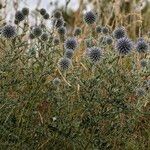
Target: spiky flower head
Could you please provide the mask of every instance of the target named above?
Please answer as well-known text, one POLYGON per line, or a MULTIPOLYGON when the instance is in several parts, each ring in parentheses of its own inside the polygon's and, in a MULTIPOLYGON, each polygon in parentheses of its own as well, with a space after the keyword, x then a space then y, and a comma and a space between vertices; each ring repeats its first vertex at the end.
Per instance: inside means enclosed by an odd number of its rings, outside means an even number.
POLYGON ((32 32, 31 34, 30 32, 29 37, 31 40, 35 38, 34 34, 32 32))
POLYGON ((53 39, 53 43, 55 46, 59 45, 60 41, 59 38, 55 38, 53 39))
POLYGON ((59 86, 61 82, 61 81, 58 77, 53 80, 53 85, 55 86, 59 86))
POLYGON ((136 91, 136 96, 141 97, 145 95, 145 89, 140 87, 141 88, 137 88, 136 91))
POLYGON ((59 28, 63 26, 64 24, 64 20, 61 18, 54 20, 54 24, 56 28, 59 28))
POLYGON ((41 27, 37 26, 33 28, 32 33, 33 33, 35 37, 37 37, 41 36, 42 32, 42 31, 41 27))
POLYGON ((66 57, 61 58, 58 62, 58 66, 60 70, 65 71, 69 69, 72 63, 70 59, 66 57))
POLYGON ((113 38, 111 36, 107 36, 106 38, 106 42, 109 46, 110 45, 113 43, 113 38))
POLYGON ((41 40, 43 41, 47 41, 48 39, 48 34, 47 33, 43 33, 41 36, 41 40))
POLYGON ((70 49, 75 50, 77 47, 77 42, 75 38, 74 37, 70 37, 67 39, 66 40, 64 44, 65 49, 70 49))
POLYGON ((13 38, 16 34, 16 28, 14 26, 10 25, 5 25, 2 29, 1 33, 3 37, 7 38, 10 39, 8 38, 13 38))
POLYGON ((140 63, 142 67, 146 67, 148 64, 147 60, 146 59, 142 59, 140 63))
POLYGON ((61 11, 57 10, 56 10, 53 15, 54 17, 54 18, 58 19, 62 17, 62 15, 61 11))
POLYGON ((29 15, 29 8, 25 7, 22 9, 23 16, 24 15, 25 16, 29 15))
POLYGON ((97 27, 96 25, 96 33, 98 33, 98 34, 102 32, 102 28, 99 24, 97 27))
POLYGON ((48 20, 50 16, 47 12, 44 16, 43 14, 43 18, 46 20, 48 20))
POLYGON ((125 37, 126 36, 126 32, 124 27, 120 26, 122 27, 118 27, 114 30, 113 35, 115 38, 115 39, 119 39, 125 37))
POLYGON ((93 47, 89 49, 88 48, 87 55, 91 62, 95 63, 99 61, 100 61, 100 60, 102 56, 102 52, 100 48, 96 47, 93 47))
POLYGON ((40 9, 40 13, 43 17, 46 13, 46 9, 42 8, 40 9))
POLYGON ((66 29, 63 25, 62 27, 58 28, 58 31, 59 35, 63 36, 64 35, 66 34, 66 29))
POLYGON ((15 20, 16 20, 20 22, 24 20, 25 19, 25 15, 21 12, 23 11, 17 11, 15 15, 15 20))
POLYGON ((70 59, 73 57, 74 51, 69 49, 68 48, 65 52, 64 56, 70 59))
POLYGON ((118 49, 119 54, 123 54, 124 55, 128 54, 132 49, 133 47, 131 40, 126 37, 122 37, 124 38, 120 38, 118 41, 117 39, 116 46, 117 51, 118 49))
POLYGON ((74 36, 78 36, 82 34, 82 32, 81 28, 77 27, 76 27, 74 31, 74 36))
POLYGON ((83 18, 86 24, 90 25, 96 22, 96 15, 93 11, 90 11, 86 12, 83 18))
POLYGON ((103 26, 101 30, 103 34, 108 34, 109 32, 109 28, 106 26, 104 26, 104 28, 103 26))
POLYGON ((137 52, 142 53, 146 53, 148 50, 148 45, 145 41, 144 39, 142 40, 137 41, 136 46, 136 48, 137 52))

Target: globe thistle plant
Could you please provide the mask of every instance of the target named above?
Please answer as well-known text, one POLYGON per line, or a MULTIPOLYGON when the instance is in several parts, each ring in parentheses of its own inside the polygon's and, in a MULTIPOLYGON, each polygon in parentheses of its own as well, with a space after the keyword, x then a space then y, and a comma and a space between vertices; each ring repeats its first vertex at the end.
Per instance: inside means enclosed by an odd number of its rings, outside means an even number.
POLYGON ((147 61, 144 59, 142 59, 140 63, 142 67, 146 67, 147 65, 147 61))
POLYGON ((115 38, 115 39, 119 39, 125 37, 126 34, 125 29, 124 27, 118 27, 114 30, 113 35, 115 38))
POLYGON ((60 36, 64 36, 66 33, 66 29, 63 25, 62 27, 58 28, 58 32, 60 36))
POLYGON ((102 28, 99 24, 97 27, 96 25, 96 33, 98 33, 98 34, 102 32, 102 28))
POLYGON ((57 10, 53 13, 54 18, 58 19, 62 17, 62 15, 61 11, 57 10))
POLYGON ((60 41, 59 38, 55 38, 53 39, 53 43, 55 46, 59 45, 60 41))
POLYGON ((74 36, 78 36, 82 34, 82 32, 81 28, 77 27, 76 27, 74 31, 74 36))
POLYGON ((54 24, 56 28, 59 28, 63 26, 64 24, 64 20, 61 18, 54 20, 54 24))
POLYGON ((126 37, 122 38, 119 38, 121 39, 117 40, 116 44, 116 48, 120 55, 121 54, 126 55, 127 54, 132 50, 133 46, 131 40, 126 37))
POLYGON ((70 59, 66 57, 61 58, 58 62, 58 66, 61 71, 65 71, 69 69, 72 63, 70 59))
POLYGON ((32 32, 31 34, 30 32, 29 37, 31 40, 35 38, 34 34, 32 32))
POLYGON ((86 24, 90 25, 96 22, 96 15, 93 11, 89 11, 85 13, 83 19, 86 24))
POLYGON ((103 34, 108 34, 109 32, 109 28, 105 26, 104 27, 103 26, 101 30, 103 34))
POLYGON ((41 36, 41 40, 43 41, 47 41, 48 39, 48 34, 47 33, 43 33, 41 36))
POLYGON ((61 81, 58 77, 53 80, 53 85, 57 87, 60 85, 61 81))
POLYGON ((33 28, 32 33, 33 33, 35 37, 37 37, 41 36, 42 32, 42 29, 38 26, 37 26, 33 28))
POLYGON ((136 47, 137 52, 142 53, 146 53, 148 50, 148 44, 144 41, 146 40, 139 40, 138 42, 137 40, 136 47))
POLYGON ((70 59, 73 57, 74 51, 69 49, 68 48, 65 52, 64 56, 70 59))
POLYGON ((71 37, 67 39, 66 40, 64 44, 65 49, 70 49, 75 50, 77 47, 77 42, 75 38, 71 37))
POLYGON ((46 13, 46 9, 42 8, 40 9, 40 13, 43 17, 46 13))
POLYGON ((43 18, 46 20, 48 20, 50 16, 47 12, 44 16, 43 14, 43 18))
POLYGON ((1 33, 3 37, 7 38, 7 39, 15 37, 16 33, 16 28, 14 26, 10 25, 5 25, 2 29, 1 33))
POLYGON ((111 36, 107 36, 106 38, 106 42, 109 46, 110 45, 113 43, 113 38, 111 36))
POLYGON ((102 52, 100 48, 96 47, 93 47, 89 49, 88 48, 87 55, 91 62, 96 63, 99 61, 100 61, 100 60, 102 56, 102 52))
POLYGON ((24 20, 25 18, 25 16, 22 11, 17 11, 15 15, 15 20, 19 21, 20 22, 24 20))
POLYGON ((29 15, 29 8, 25 7, 22 9, 23 16, 24 15, 25 16, 29 15))

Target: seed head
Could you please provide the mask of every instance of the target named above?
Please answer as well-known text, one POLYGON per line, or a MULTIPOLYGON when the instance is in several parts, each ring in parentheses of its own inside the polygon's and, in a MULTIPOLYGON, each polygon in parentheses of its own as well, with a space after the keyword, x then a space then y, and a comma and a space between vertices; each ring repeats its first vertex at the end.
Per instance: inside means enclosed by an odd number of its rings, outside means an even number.
POLYGON ((62 36, 66 34, 66 29, 63 25, 62 27, 58 28, 58 32, 60 36, 62 36))
POLYGON ((63 58, 61 58, 58 63, 58 65, 60 69, 60 70, 65 71, 69 69, 71 65, 71 60, 69 58, 65 57, 63 58))
POLYGON ((107 36, 106 38, 106 42, 109 46, 110 45, 113 43, 113 38, 111 36, 107 36))
POLYGON ((13 38, 16 34, 16 28, 14 26, 10 25, 5 25, 2 29, 1 33, 3 37, 7 38, 10 39, 8 38, 13 38))
POLYGON ((24 15, 25 16, 29 15, 29 8, 25 7, 22 9, 23 16, 24 15))
POLYGON ((102 28, 99 24, 97 27, 96 25, 96 33, 98 33, 98 34, 102 32, 102 28))
POLYGON ((96 22, 96 16, 94 12, 92 11, 88 11, 90 12, 86 12, 83 18, 86 24, 90 25, 96 22))
POLYGON ((125 37, 126 34, 125 29, 124 27, 118 27, 114 30, 113 35, 115 38, 115 39, 119 39, 125 37))
POLYGON ((46 9, 42 8, 40 9, 40 13, 43 17, 46 13, 46 9))
POLYGON ((118 41, 117 39, 116 46, 117 51, 118 49, 119 54, 127 55, 125 54, 127 54, 132 50, 133 46, 131 40, 126 37, 122 38, 121 37, 118 41))
POLYGON ((139 40, 136 44, 136 50, 140 53, 146 53, 148 50, 148 44, 144 41, 146 40, 139 40))
POLYGON ((48 39, 48 34, 47 33, 43 33, 41 36, 41 40, 43 41, 47 41, 48 39))
POLYGON ((59 38, 55 38, 53 39, 53 43, 55 46, 59 45, 60 41, 59 38))
POLYGON ((41 28, 37 26, 38 27, 34 27, 32 33, 33 31, 34 36, 37 37, 41 36, 42 32, 42 29, 41 28))
POLYGON ((74 36, 78 36, 82 34, 82 32, 81 28, 77 27, 78 28, 75 28, 74 32, 74 36))
POLYGON ((57 10, 56 10, 53 15, 54 17, 55 18, 57 19, 61 18, 62 15, 61 11, 57 10))
POLYGON ((62 27, 64 24, 64 20, 61 18, 54 20, 55 27, 58 28, 62 27))
POLYGON ((87 53, 88 57, 91 61, 91 62, 95 63, 99 61, 101 59, 102 55, 101 49, 97 47, 93 47, 89 49, 87 53))
POLYGON ((74 51, 69 49, 68 48, 65 52, 65 57, 69 58, 70 59, 73 57, 74 51))
POLYGON ((47 12, 43 17, 45 20, 48 20, 50 16, 49 15, 47 12))
POLYGON ((102 27, 102 29, 101 29, 103 34, 108 34, 109 32, 109 28, 105 26, 106 27, 102 27))
POLYGON ((75 38, 71 37, 67 39, 66 40, 64 44, 65 49, 70 49, 75 50, 77 47, 77 42, 75 38))
POLYGON ((53 85, 55 86, 59 86, 61 82, 62 81, 58 78, 55 78, 53 81, 53 85))
POLYGON ((25 18, 24 13, 23 15, 22 11, 17 11, 15 15, 15 20, 19 21, 20 22, 24 20, 25 18))

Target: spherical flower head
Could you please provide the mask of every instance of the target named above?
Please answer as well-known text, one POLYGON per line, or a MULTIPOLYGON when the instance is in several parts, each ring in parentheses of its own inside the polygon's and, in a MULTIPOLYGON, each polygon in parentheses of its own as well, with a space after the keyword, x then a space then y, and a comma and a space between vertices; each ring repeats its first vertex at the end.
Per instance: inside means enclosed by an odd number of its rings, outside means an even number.
POLYGON ((53 81, 53 85, 55 86, 59 86, 61 82, 62 81, 58 78, 55 78, 53 81))
POLYGON ((78 28, 75 28, 74 32, 74 36, 78 36, 82 34, 82 32, 81 28, 77 27, 78 28))
POLYGON ((42 8, 40 9, 40 13, 43 17, 46 13, 46 9, 42 8))
POLYGON ((111 36, 107 36, 106 38, 106 42, 109 46, 110 45, 113 43, 113 38, 111 36))
POLYGON ((94 12, 92 11, 88 11, 90 12, 86 12, 83 18, 86 24, 90 25, 95 23, 96 21, 96 16, 94 12))
POLYGON ((96 25, 96 33, 98 33, 98 34, 102 32, 102 28, 99 24, 97 27, 96 25))
POLYGON ((29 15, 29 8, 25 7, 22 9, 23 16, 24 15, 25 16, 29 15))
POLYGON ((32 32, 31 34, 30 32, 29 37, 31 40, 35 38, 34 34, 32 32))
POLYGON ((54 20, 55 27, 58 28, 62 27, 64 24, 64 20, 61 18, 54 20))
POLYGON ((13 38, 16 34, 16 28, 14 26, 10 25, 5 25, 2 29, 1 33, 3 37, 8 38, 6 39, 13 38))
POLYGON ((70 59, 66 57, 62 58, 61 58, 58 63, 58 66, 60 70, 65 71, 69 69, 72 63, 70 59))
POLYGON ((63 25, 62 27, 58 28, 58 31, 59 35, 63 36, 64 35, 66 34, 66 29, 63 25))
POLYGON ((99 61, 100 61, 100 60, 102 56, 102 52, 100 48, 96 47, 93 47, 89 49, 87 53, 88 57, 89 58, 91 62, 96 63, 99 61))
POLYGON ((42 29, 41 28, 37 26, 38 27, 34 27, 32 33, 33 31, 34 36, 37 37, 41 36, 42 32, 42 29))
POLYGON ((126 55, 127 54, 132 50, 133 46, 131 40, 126 37, 122 37, 124 38, 120 38, 118 41, 117 39, 116 46, 117 51, 118 49, 119 54, 126 55))
POLYGON ((53 15, 54 17, 54 18, 58 19, 62 17, 62 15, 61 11, 57 10, 56 10, 53 15))
POLYGON ((75 38, 71 37, 67 39, 66 40, 64 44, 65 49, 70 49, 75 50, 77 47, 77 42, 75 38))
POLYGON ((136 96, 141 97, 143 97, 145 94, 145 89, 143 88, 137 88, 136 91, 136 96))
POLYGON ((137 40, 136 47, 137 52, 142 53, 146 53, 148 50, 148 44, 144 41, 146 40, 139 40, 138 42, 137 40))
POLYGON ((105 26, 104 27, 103 26, 101 30, 103 34, 108 34, 109 32, 109 28, 105 26))
POLYGON ((126 36, 126 32, 124 27, 118 27, 114 30, 113 35, 115 38, 115 39, 119 39, 125 37, 126 36))
POLYGON ((55 38, 53 39, 53 43, 55 46, 59 45, 60 41, 59 38, 55 38))
POLYGON ((15 20, 18 20, 20 22, 24 20, 25 18, 24 13, 23 15, 22 11, 17 11, 15 15, 15 20))
POLYGON ((47 33, 43 33, 41 36, 41 40, 43 41, 47 41, 48 39, 48 34, 47 33))
POLYGON ((65 54, 65 58, 66 57, 70 59, 73 57, 74 51, 69 49, 68 48, 65 52, 64 56, 65 54))
POLYGON ((48 20, 50 16, 47 12, 43 17, 45 20, 48 20))
POLYGON ((140 63, 142 67, 146 67, 147 65, 147 61, 144 59, 142 59, 140 63))

